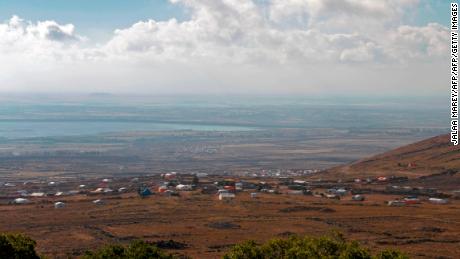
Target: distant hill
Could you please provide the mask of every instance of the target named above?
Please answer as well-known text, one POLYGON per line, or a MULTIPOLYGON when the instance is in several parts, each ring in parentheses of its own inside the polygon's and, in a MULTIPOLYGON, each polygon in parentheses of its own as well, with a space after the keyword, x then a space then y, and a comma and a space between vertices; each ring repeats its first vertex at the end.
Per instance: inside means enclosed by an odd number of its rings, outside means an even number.
POLYGON ((404 176, 411 178, 423 177, 425 179, 445 179, 445 175, 454 175, 460 179, 460 173, 456 174, 460 169, 460 146, 453 146, 450 142, 450 136, 448 134, 435 137, 411 144, 368 158, 362 159, 347 165, 335 167, 324 171, 321 177, 326 178, 344 178, 378 176, 389 176, 391 175, 404 176))

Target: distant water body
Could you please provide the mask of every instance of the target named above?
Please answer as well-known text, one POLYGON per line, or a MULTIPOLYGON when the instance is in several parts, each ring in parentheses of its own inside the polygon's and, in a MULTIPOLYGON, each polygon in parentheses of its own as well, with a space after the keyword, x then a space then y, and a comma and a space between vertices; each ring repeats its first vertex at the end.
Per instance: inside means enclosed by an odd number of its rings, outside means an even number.
POLYGON ((43 137, 79 136, 94 135, 108 133, 143 131, 173 131, 184 130, 207 131, 244 131, 253 130, 254 128, 248 127, 220 125, 208 125, 176 123, 137 122, 124 121, 120 122, 114 121, 31 121, 0 121, 0 138, 15 139, 43 137))

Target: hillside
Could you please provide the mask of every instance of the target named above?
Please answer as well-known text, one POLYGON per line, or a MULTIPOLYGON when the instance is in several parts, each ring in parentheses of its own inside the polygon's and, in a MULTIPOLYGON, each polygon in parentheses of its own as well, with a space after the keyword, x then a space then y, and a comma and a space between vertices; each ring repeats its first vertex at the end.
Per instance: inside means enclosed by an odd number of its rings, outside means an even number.
POLYGON ((347 165, 335 167, 325 171, 321 176, 328 178, 341 178, 377 176, 388 176, 392 175, 405 176, 412 178, 424 177, 431 178, 431 175, 437 175, 437 177, 445 175, 456 175, 455 172, 460 170, 460 147, 456 147, 450 144, 450 136, 448 134, 438 136, 398 148, 369 158, 362 159, 347 165))

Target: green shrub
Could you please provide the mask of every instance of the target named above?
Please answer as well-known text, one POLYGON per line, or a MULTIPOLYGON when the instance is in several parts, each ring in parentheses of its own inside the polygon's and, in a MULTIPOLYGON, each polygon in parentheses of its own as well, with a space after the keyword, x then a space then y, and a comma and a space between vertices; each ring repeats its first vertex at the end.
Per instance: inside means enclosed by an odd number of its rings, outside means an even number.
POLYGON ((24 235, 20 234, 0 234, 0 258, 19 259, 38 259, 40 258, 37 254, 35 250, 36 242, 30 238, 24 235))
POLYGON ((388 250, 382 252, 376 256, 372 256, 368 249, 362 247, 355 241, 349 242, 345 241, 341 235, 334 235, 336 236, 314 238, 312 237, 301 237, 293 236, 287 239, 273 239, 261 245, 256 244, 254 241, 247 241, 241 244, 236 245, 222 258, 227 259, 304 259, 308 258, 317 259, 323 258, 330 259, 407 259, 408 257, 396 251, 388 250))
POLYGON ((149 259, 173 259, 174 257, 163 252, 155 245, 142 241, 132 241, 128 246, 116 245, 108 245, 98 250, 94 251, 87 251, 83 257, 85 259, 149 259))
POLYGON ((378 259, 408 259, 409 257, 404 254, 401 253, 397 251, 391 250, 385 250, 381 252, 375 257, 378 259))
MULTIPOLYGON (((287 239, 273 239, 259 246, 255 241, 247 241, 234 246, 223 258, 226 259, 306 259, 310 258, 315 259, 409 259, 406 255, 394 250, 386 250, 382 251, 373 257, 368 249, 362 247, 355 241, 347 242, 340 233, 336 235, 316 238, 292 236, 287 239)), ((167 254, 161 250, 156 245, 142 241, 133 241, 128 246, 117 245, 108 245, 100 249, 93 251, 87 251, 83 257, 85 259, 175 259, 173 255, 167 254)), ((0 258, 17 259, 40 259, 35 250, 36 242, 29 237, 19 234, 0 234, 0 258)))

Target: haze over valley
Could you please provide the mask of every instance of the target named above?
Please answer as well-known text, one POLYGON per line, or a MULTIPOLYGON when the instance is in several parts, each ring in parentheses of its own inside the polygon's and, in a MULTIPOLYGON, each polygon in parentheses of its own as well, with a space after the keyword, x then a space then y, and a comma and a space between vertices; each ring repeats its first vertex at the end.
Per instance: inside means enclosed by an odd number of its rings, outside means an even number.
POLYGON ((240 97, 178 96, 146 96, 98 95, 48 96, 44 105, 39 97, 25 96, 4 98, 0 106, 1 144, 0 154, 3 177, 31 173, 50 175, 89 173, 97 175, 107 175, 124 173, 141 174, 159 173, 169 170, 200 170, 213 172, 279 169, 322 169, 335 165, 346 163, 409 143, 446 132, 446 119, 442 106, 432 100, 420 98, 406 104, 399 104, 393 99, 321 98, 284 96, 280 98, 253 96, 240 97))

